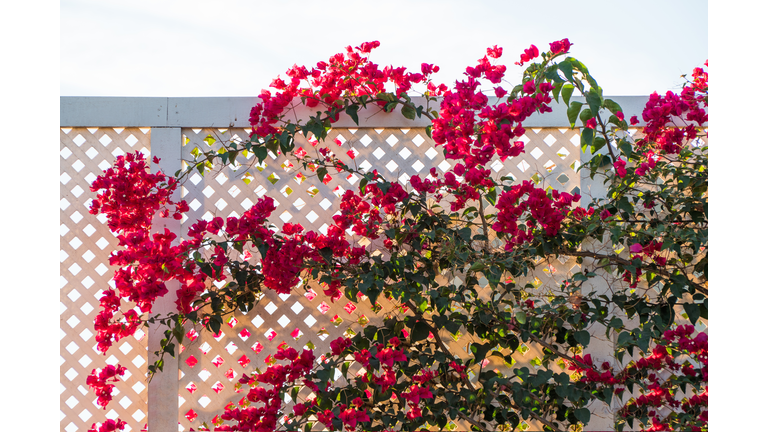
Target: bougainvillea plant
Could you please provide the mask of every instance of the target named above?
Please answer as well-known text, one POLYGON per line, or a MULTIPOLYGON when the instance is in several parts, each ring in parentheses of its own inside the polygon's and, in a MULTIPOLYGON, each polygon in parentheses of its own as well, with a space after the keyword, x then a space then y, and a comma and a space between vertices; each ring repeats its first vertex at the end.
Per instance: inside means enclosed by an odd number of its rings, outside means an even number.
MULTIPOLYGON (((431 81, 439 67, 424 63, 418 72, 371 63, 369 56, 379 42, 365 43, 309 68, 296 66, 287 71, 287 79, 276 78, 251 112, 252 137, 216 151, 196 152, 194 161, 173 176, 151 173, 142 153, 125 155, 93 183, 93 214, 104 213, 122 248, 111 255, 116 289, 105 290, 95 326, 101 353, 146 322, 159 322, 168 326, 160 354, 176 355, 174 340, 181 342, 185 323, 194 322, 217 334, 227 314, 251 311, 264 289, 299 296, 314 282, 329 299, 375 303, 382 296, 400 304, 403 312, 366 325, 357 335, 332 340, 330 352, 300 351, 282 344, 267 370, 243 375, 237 384, 248 389, 248 406, 229 405, 215 420, 215 430, 267 431, 324 428, 332 430, 443 430, 451 422, 477 431, 514 430, 531 421, 548 430, 578 429, 589 422, 594 401, 614 408, 615 429, 707 430, 708 337, 694 327, 708 312, 708 238, 707 73, 698 67, 679 93, 652 94, 642 114, 644 126, 635 134, 629 132, 639 119, 626 119, 619 104, 607 98, 585 65, 568 54, 572 44, 566 39, 551 43, 545 52, 531 45, 515 64, 525 69, 520 85, 507 86, 501 48, 494 46, 451 87, 431 81), (173 192, 196 170, 203 176, 216 164, 232 164, 243 151, 261 163, 270 153, 292 157, 306 176, 358 175, 360 187, 344 191, 337 212, 324 235, 295 224, 270 225, 273 199, 264 197, 240 216, 196 221, 181 242, 173 232, 152 232, 155 218, 180 218, 189 209, 185 201, 173 201, 173 192), (369 172, 342 163, 324 143, 332 126, 343 115, 358 123, 358 111, 370 106, 432 121, 427 131, 454 166, 444 173, 432 168, 426 176, 414 175, 407 186, 374 170, 369 172), (553 103, 564 103, 572 129, 580 122, 582 152, 591 158, 579 169, 607 191, 594 199, 490 175, 491 158, 516 158, 524 151, 522 123, 533 114, 549 112, 553 103), (575 256, 582 269, 545 294, 520 281, 542 260, 575 256), (541 346, 540 367, 482 368, 494 357, 511 364, 511 353, 523 343, 541 346), (152 303, 167 293, 166 282, 179 281, 177 314, 152 316, 152 303), (597 328, 612 341, 616 352, 603 358, 588 353, 597 328), (459 332, 477 338, 467 353, 452 352, 445 341, 459 332), (287 113, 298 103, 318 114, 300 121, 287 113), (368 247, 354 246, 345 232, 371 240, 368 247), (490 296, 480 296, 476 288, 483 277, 492 289, 490 296), (424 107, 410 93, 422 88, 424 107), (309 399, 297 397, 303 387, 312 390, 309 399), (591 289, 609 279, 607 290, 591 289), (135 303, 144 316, 127 307, 135 303), (363 373, 352 373, 353 362, 363 373), (689 323, 675 320, 680 313, 689 323)), ((124 370, 118 365, 92 374, 87 380, 103 407, 109 402, 112 384, 124 370)), ((120 420, 92 426, 97 431, 122 430, 120 420)), ((162 370, 162 358, 148 367, 151 375, 162 370)))

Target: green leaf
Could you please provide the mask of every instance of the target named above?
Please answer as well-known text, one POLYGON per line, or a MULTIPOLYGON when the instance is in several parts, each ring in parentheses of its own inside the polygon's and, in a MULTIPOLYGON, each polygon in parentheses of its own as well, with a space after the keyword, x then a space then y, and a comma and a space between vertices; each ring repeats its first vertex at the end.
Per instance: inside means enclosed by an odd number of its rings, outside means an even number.
MULTIPOLYGON (((325 128, 322 123, 312 116, 305 127, 311 132, 312 132, 316 139, 320 140, 324 140, 326 136, 326 132, 325 128)), ((320 112, 318 110, 318 116, 320 116, 320 112)))
POLYGON ((593 112, 597 112, 596 111, 592 111, 591 108, 589 108, 584 110, 580 113, 579 118, 583 124, 586 124, 588 120, 592 119, 594 116, 593 112))
POLYGON ((577 419, 578 420, 582 423, 584 424, 588 424, 591 416, 589 409, 585 408, 580 408, 575 410, 574 414, 577 419))
POLYGON ((596 115, 599 111, 602 104, 602 99, 599 94, 595 88, 590 88, 590 89, 585 96, 591 111, 596 115))
POLYGON ((327 169, 325 167, 321 167, 317 169, 317 173, 318 179, 322 182, 325 177, 328 173, 327 169))
POLYGON ((266 147, 261 146, 254 149, 254 153, 257 157, 260 164, 265 160, 268 155, 268 152, 266 147))
POLYGON ((475 261, 469 269, 470 272, 477 271, 478 271, 484 268, 485 266, 485 264, 481 261, 475 261))
POLYGON ((700 316, 700 308, 699 304, 691 303, 684 303, 683 305, 689 320, 694 326, 698 320, 700 316))
POLYGON ((318 251, 327 263, 330 264, 332 263, 333 251, 333 249, 329 247, 325 247, 318 250, 318 251))
POLYGON ((565 79, 571 81, 573 80, 573 65, 568 61, 564 61, 558 64, 558 69, 560 69, 564 74, 565 79))
POLYGON ((496 189, 495 187, 491 187, 487 194, 485 196, 486 200, 492 205, 496 205, 497 195, 496 189))
POLYGON ((618 147, 622 153, 623 154, 629 158, 632 154, 633 150, 632 146, 628 141, 621 139, 618 144, 618 147))
POLYGON ((472 231, 470 228, 466 227, 461 229, 458 232, 459 236, 468 243, 472 241, 472 231))
POLYGON ((559 96, 562 89, 563 84, 562 82, 554 85, 554 87, 552 91, 552 95, 553 99, 557 102, 559 102, 559 96))
MULTIPOLYGON (((570 101, 570 99, 574 90, 574 86, 571 84, 564 84, 561 91, 561 95, 565 104, 565 105, 569 105, 570 101)), ((570 114, 569 117, 570 119, 570 114)))
POLYGON ((270 139, 266 144, 266 148, 270 151, 276 156, 278 155, 279 147, 279 141, 275 139, 270 139))
POLYGON ((430 332, 429 326, 422 320, 418 320, 416 323, 411 334, 411 338, 412 342, 423 340, 427 338, 430 332))
POLYGON ((214 334, 218 334, 220 330, 222 322, 222 318, 218 315, 214 315, 209 318, 209 323, 211 330, 214 334))
POLYGON ((359 110, 359 106, 354 104, 349 106, 345 109, 346 114, 353 120, 356 125, 359 125, 359 120, 357 112, 359 110))
POLYGON ((389 102, 391 102, 395 101, 395 97, 392 93, 388 93, 384 92, 383 93, 379 93, 376 97, 379 99, 389 102))
POLYGON ((568 120, 569 120, 571 128, 575 127, 575 123, 581 109, 583 103, 575 101, 571 103, 571 104, 567 111, 568 120))
POLYGON ((472 343, 471 346, 471 350, 474 354, 476 364, 479 363, 486 358, 487 352, 496 345, 489 342, 484 344, 472 343))
POLYGON ((620 318, 616 317, 613 317, 610 322, 608 326, 611 328, 617 328, 615 329, 621 328, 622 324, 623 326, 623 322, 620 318))
POLYGON ((628 332, 624 332, 620 333, 617 341, 617 345, 621 346, 626 344, 632 340, 633 339, 632 335, 628 332))
POLYGON ((579 344, 583 346, 588 346, 588 345, 590 341, 590 334, 587 330, 582 330, 575 333, 574 337, 579 344))
POLYGON ((178 323, 177 323, 173 330, 173 334, 180 345, 181 345, 184 334, 184 328, 178 323))
POLYGON ((412 106, 408 105, 403 105, 401 109, 401 112, 406 119, 414 120, 416 116, 416 112, 414 108, 412 106))
POLYGON ((525 324, 527 320, 526 314, 524 312, 520 311, 517 311, 515 315, 516 320, 521 324, 525 324))
POLYGON ((581 146, 583 151, 588 147, 592 145, 595 133, 594 129, 587 128, 583 128, 581 132, 581 146))
POLYGON ((603 106, 609 110, 614 114, 618 112, 623 111, 622 110, 618 103, 610 99, 605 99, 603 102, 603 106))

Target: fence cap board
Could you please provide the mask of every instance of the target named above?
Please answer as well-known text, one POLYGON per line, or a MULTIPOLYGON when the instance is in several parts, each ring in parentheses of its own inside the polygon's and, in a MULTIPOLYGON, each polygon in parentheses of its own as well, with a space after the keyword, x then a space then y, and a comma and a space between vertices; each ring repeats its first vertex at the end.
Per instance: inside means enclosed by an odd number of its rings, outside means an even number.
MULTIPOLYGON (((247 128, 251 126, 249 121, 250 109, 261 100, 257 97, 87 97, 61 96, 60 101, 60 127, 203 127, 226 128, 232 127, 247 128)), ((356 124, 343 112, 335 126, 344 128, 367 127, 390 127, 397 128, 426 127, 431 123, 427 117, 416 118, 413 122, 404 118, 397 110, 392 113, 385 113, 374 104, 359 112, 360 127, 356 124)), ((566 112, 567 108, 564 104, 552 102, 552 113, 535 114, 522 124, 526 127, 569 127, 566 112)), ((648 98, 641 96, 608 96, 622 106, 626 118, 636 115, 640 118, 643 109, 648 98)), ((318 110, 301 105, 297 99, 296 116, 305 119, 318 110)), ((424 97, 414 97, 414 102, 418 105, 427 105, 424 97)), ((571 99, 583 102, 583 98, 575 97, 571 99)))

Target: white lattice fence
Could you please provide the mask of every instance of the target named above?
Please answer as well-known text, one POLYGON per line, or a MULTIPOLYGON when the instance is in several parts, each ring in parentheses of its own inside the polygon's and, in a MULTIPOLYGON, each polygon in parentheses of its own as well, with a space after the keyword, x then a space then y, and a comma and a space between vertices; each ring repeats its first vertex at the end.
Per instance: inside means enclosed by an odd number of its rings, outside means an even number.
POLYGON ((61 128, 60 222, 61 226, 60 346, 61 362, 61 428, 67 432, 86 431, 92 423, 116 417, 127 421, 131 430, 140 430, 147 421, 147 389, 144 379, 147 369, 147 339, 143 330, 115 344, 106 359, 95 348, 93 321, 99 310, 99 302, 102 292, 109 284, 115 269, 109 265, 109 253, 117 248, 119 242, 106 226, 106 218, 90 215, 88 206, 94 195, 90 191, 90 183, 114 162, 115 156, 139 150, 148 155, 150 147, 150 128, 61 128), (113 402, 106 413, 95 404, 96 398, 86 385, 86 376, 95 368, 104 367, 105 359, 108 364, 119 363, 128 368, 125 381, 117 385, 113 402))
MULTIPOLYGON (((344 299, 332 304, 319 287, 296 288, 294 294, 280 296, 268 289, 255 309, 246 315, 237 312, 218 335, 209 335, 199 329, 188 328, 180 357, 178 378, 166 381, 179 388, 166 394, 179 394, 178 413, 147 409, 147 346, 153 344, 152 334, 140 333, 116 344, 110 351, 107 362, 128 365, 130 376, 121 384, 108 412, 96 408, 94 395, 87 390, 85 378, 92 368, 102 366, 104 358, 94 350, 93 323, 101 290, 108 285, 113 271, 108 265, 108 254, 118 243, 104 223, 88 213, 90 182, 122 152, 150 149, 151 127, 164 129, 152 143, 156 154, 164 154, 166 173, 179 169, 195 147, 206 151, 234 139, 247 139, 249 129, 236 113, 256 102, 250 99, 208 99, 117 98, 62 98, 61 171, 62 273, 61 354, 61 429, 70 432, 87 430, 91 423, 118 416, 129 423, 130 430, 139 430, 148 422, 152 431, 186 430, 197 428, 221 412, 228 403, 239 403, 247 393, 235 391, 234 382, 245 372, 264 367, 269 355, 283 342, 300 349, 310 343, 321 352, 330 351, 327 343, 346 332, 358 332, 367 321, 375 322, 387 314, 405 313, 384 297, 374 310, 365 298, 355 304, 344 299), (201 108, 216 106, 211 112, 201 108)), ((337 198, 347 189, 357 187, 359 178, 335 174, 321 182, 315 175, 302 174, 283 156, 269 155, 262 166, 239 155, 237 168, 226 167, 202 177, 194 174, 183 186, 182 195, 192 206, 178 234, 183 235, 194 220, 239 215, 266 193, 278 203, 270 221, 279 226, 286 222, 299 223, 307 229, 324 232, 338 208, 337 198)), ((379 116, 358 128, 334 127, 325 145, 348 164, 367 171, 375 169, 389 178, 399 180, 406 186, 412 174, 425 175, 433 166, 445 173, 456 162, 446 161, 421 124, 405 129, 401 120, 379 116), (343 145, 332 144, 337 137, 343 145)), ((526 152, 518 158, 492 161, 490 167, 495 178, 512 177, 515 183, 528 180, 566 192, 592 193, 575 171, 581 161, 578 131, 567 128, 564 112, 556 112, 530 125, 524 138, 526 152)), ((543 295, 578 268, 574 259, 543 262, 528 279, 543 295)), ((514 355, 514 364, 488 363, 483 368, 538 367, 540 349, 523 343, 514 355)), ((460 334, 446 338, 455 352, 468 354, 471 337, 460 334)), ((632 98, 621 102, 627 112, 640 111, 642 99, 632 98)), ((486 297, 490 289, 483 278, 477 290, 486 297)), ((297 143, 310 153, 312 145, 305 141, 297 143)), ((369 246, 367 241, 352 237, 360 245, 369 246)))

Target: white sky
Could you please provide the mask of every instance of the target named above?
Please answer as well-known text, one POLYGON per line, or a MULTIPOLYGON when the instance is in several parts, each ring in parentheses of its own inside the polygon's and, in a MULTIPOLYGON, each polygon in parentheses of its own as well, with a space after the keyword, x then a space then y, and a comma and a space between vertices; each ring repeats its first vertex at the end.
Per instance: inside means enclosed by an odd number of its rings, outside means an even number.
POLYGON ((522 70, 513 64, 531 43, 545 51, 550 42, 567 37, 574 45, 570 53, 585 63, 608 95, 642 95, 679 88, 683 81, 680 76, 703 64, 708 55, 706 2, 687 0, 645 0, 641 2, 583 1, 554 0, 541 3, 514 1, 477 1, 469 8, 466 2, 454 0, 349 2, 329 1, 178 1, 138 0, 127 2, 96 0, 61 0, 61 52, 60 95, 65 96, 256 96, 276 77, 295 63, 310 67, 351 45, 374 40, 382 42, 371 59, 379 65, 405 66, 416 72, 423 61, 442 67, 435 80, 449 84, 462 77, 463 70, 483 56, 488 46, 498 45, 504 48, 502 63, 508 66, 508 81, 517 82, 522 70))

